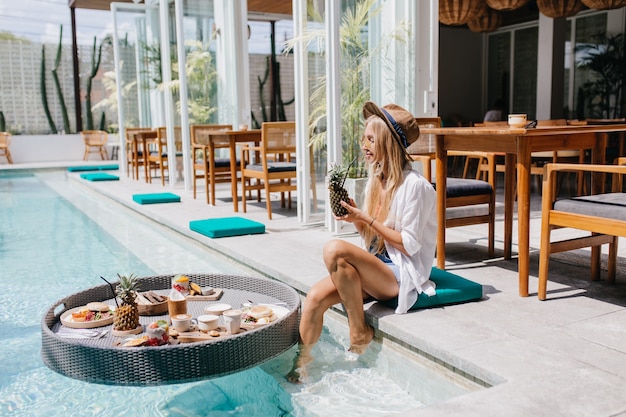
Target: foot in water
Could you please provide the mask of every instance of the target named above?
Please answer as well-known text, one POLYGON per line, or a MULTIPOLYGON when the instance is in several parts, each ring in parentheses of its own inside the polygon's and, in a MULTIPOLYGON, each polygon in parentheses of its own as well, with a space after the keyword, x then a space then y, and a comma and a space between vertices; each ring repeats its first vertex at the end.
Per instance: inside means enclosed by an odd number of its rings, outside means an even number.
POLYGON ((299 345, 298 352, 295 357, 292 368, 286 377, 289 382, 294 383, 302 383, 304 379, 308 376, 307 367, 313 360, 313 358, 310 353, 313 346, 311 345, 299 345))
POLYGON ((359 355, 364 354, 371 343, 373 339, 374 335, 374 330, 371 326, 367 326, 369 331, 369 338, 368 338, 364 340, 368 340, 364 343, 355 343, 351 342, 351 344, 348 350, 349 352, 354 353, 359 355))

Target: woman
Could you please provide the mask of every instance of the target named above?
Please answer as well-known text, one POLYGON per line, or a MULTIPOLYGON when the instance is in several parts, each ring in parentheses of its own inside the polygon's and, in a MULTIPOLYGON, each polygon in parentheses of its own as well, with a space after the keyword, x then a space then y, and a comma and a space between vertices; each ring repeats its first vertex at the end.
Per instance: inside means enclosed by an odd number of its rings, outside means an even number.
POLYGON ((405 149, 419 137, 419 128, 412 114, 399 106, 391 104, 380 108, 372 102, 367 102, 362 109, 366 122, 361 146, 371 171, 365 193, 365 207, 359 210, 352 200, 350 205, 342 203, 349 213, 336 219, 354 224, 365 244, 366 250, 342 240, 333 240, 324 245, 323 258, 329 274, 310 289, 302 307, 299 350, 292 370, 287 377, 291 382, 299 382, 306 374, 306 365, 312 361, 310 351, 321 335, 324 312, 337 303, 342 303, 347 313, 350 332, 350 352, 363 354, 374 337, 374 329, 365 323, 363 301, 371 298, 384 301, 397 299, 396 313, 405 314, 415 302, 419 293, 435 294, 435 286, 429 277, 434 258, 436 245, 436 194, 430 182, 411 168, 411 159, 405 149))

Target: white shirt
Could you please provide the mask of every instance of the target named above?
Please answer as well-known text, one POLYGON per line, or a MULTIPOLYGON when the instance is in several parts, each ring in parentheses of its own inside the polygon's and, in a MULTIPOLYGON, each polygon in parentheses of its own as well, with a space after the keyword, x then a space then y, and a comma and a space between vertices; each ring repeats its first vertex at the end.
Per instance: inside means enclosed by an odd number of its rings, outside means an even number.
POLYGON ((389 214, 384 223, 387 227, 400 231, 404 247, 409 256, 385 242, 386 249, 392 262, 400 269, 400 285, 398 299, 398 305, 395 311, 398 314, 406 313, 417 300, 419 294, 423 292, 430 296, 435 295, 435 283, 429 279, 435 255, 437 233, 436 192, 431 183, 413 169, 405 169, 404 174, 404 180, 397 190, 392 202, 389 214))

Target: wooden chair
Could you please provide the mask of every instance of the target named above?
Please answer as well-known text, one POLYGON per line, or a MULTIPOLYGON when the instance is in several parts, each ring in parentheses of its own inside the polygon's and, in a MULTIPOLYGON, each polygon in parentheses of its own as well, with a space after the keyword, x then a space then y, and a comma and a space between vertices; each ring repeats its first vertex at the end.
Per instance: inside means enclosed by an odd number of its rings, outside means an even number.
MULTIPOLYGON (((557 162, 584 163, 584 150, 567 150, 539 152, 533 152, 530 159, 534 161, 531 166, 531 174, 540 180, 544 172, 543 167, 546 162, 559 163, 557 162)), ((569 121, 565 119, 550 119, 546 120, 537 120, 537 127, 546 126, 586 125, 586 121, 569 121)), ((583 193, 583 180, 584 176, 581 173, 576 175, 577 181, 577 194, 580 195, 583 193)), ((558 185, 555 190, 558 196, 560 185, 560 181, 558 185)), ((541 187, 537 188, 541 191, 541 187)))
POLYGON ((99 130, 87 130, 81 132, 85 145, 84 160, 88 160, 90 153, 99 153, 102 159, 107 161, 108 157, 106 146, 108 140, 108 136, 107 132, 99 130))
POLYGON ((194 199, 196 199, 197 191, 197 178, 203 178, 204 180, 207 204, 215 205, 215 184, 219 182, 230 182, 237 179, 232 179, 231 175, 230 158, 215 158, 215 150, 221 148, 229 148, 229 142, 217 139, 209 140, 204 134, 212 132, 221 131, 232 130, 232 125, 226 124, 222 125, 216 124, 205 124, 201 125, 191 125, 190 130, 191 144, 193 164, 193 183, 194 199))
POLYGON ((11 137, 11 134, 7 132, 0 132, 0 156, 4 156, 9 164, 13 164, 13 162, 11 154, 9 149, 11 137))
MULTIPOLYGON (((447 178, 446 193, 446 228, 488 223, 488 256, 493 257, 495 249, 495 154, 489 153, 479 153, 487 160, 488 170, 487 181, 477 179, 457 178, 447 178), (465 207, 477 206, 486 205, 486 213, 479 214, 463 212, 460 208, 465 207)), ((424 176, 436 186, 431 175, 430 164, 435 155, 411 155, 414 160, 422 162, 424 169, 424 176)), ((421 127, 441 127, 440 118, 415 118, 421 127)), ((452 156, 474 156, 474 152, 448 152, 452 156)))
POLYGON ((281 192, 281 207, 285 207, 285 193, 288 193, 288 207, 291 208, 291 192, 296 190, 296 164, 293 160, 296 149, 296 137, 295 122, 263 122, 262 127, 262 137, 260 146, 247 146, 242 148, 241 171, 243 212, 246 212, 246 191, 250 189, 265 190, 266 205, 269 219, 272 219, 270 192, 281 192), (259 160, 252 161, 252 155, 258 151, 259 160), (248 184, 247 180, 256 180, 256 184, 248 184))
POLYGON ((142 127, 133 127, 131 128, 125 128, 126 141, 125 150, 127 157, 126 164, 127 162, 127 177, 131 172, 133 179, 138 179, 139 171, 139 166, 144 164, 144 151, 137 141, 134 135, 137 132, 152 131, 152 128, 142 127))
MULTIPOLYGON (((554 197, 557 184, 557 173, 564 172, 612 174, 622 176, 626 173, 626 165, 560 164, 549 163, 544 167, 543 186, 541 237, 540 250, 538 299, 546 300, 549 263, 550 254, 588 247, 591 247, 591 280, 600 280, 601 244, 609 244, 608 259, 608 282, 615 282, 618 236, 626 237, 626 195, 619 187, 621 183, 613 182, 614 192, 569 198, 559 200, 554 197), (557 228, 570 228, 590 232, 590 235, 552 242, 551 231, 557 228)), ((620 163, 626 163, 623 159, 620 163)))
MULTIPOLYGON (((168 170, 168 175, 173 175, 169 170, 168 158, 169 152, 167 133, 166 127, 158 127, 156 140, 152 141, 149 145, 150 151, 147 155, 146 163, 148 163, 150 169, 159 169, 163 187, 165 184, 165 170, 168 170)), ((180 126, 174 127, 175 137, 175 157, 182 157, 182 134, 180 126)), ((152 173, 147 181, 151 183, 152 173)))

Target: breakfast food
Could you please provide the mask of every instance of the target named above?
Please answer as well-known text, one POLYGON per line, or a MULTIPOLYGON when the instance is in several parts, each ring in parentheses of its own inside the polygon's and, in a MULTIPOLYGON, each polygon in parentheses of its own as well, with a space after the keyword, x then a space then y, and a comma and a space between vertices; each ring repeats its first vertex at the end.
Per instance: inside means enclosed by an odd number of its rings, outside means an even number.
POLYGON ((110 309, 109 305, 103 302, 91 302, 86 305, 87 309, 91 311, 98 312, 108 312, 110 309))
POLYGON ((148 342, 149 338, 146 334, 143 336, 129 339, 125 341, 122 345, 124 347, 136 347, 141 346, 148 342))
POLYGON ((181 274, 174 276, 172 279, 172 288, 186 295, 189 293, 190 281, 189 277, 185 275, 179 275, 181 274))
POLYGON ((158 346, 163 345, 168 343, 169 336, 168 334, 169 326, 167 320, 159 320, 149 324, 147 328, 147 332, 148 338, 146 344, 150 346, 158 346))
POLYGON ((242 323, 253 324, 266 324, 274 321, 277 317, 271 307, 262 305, 257 305, 245 310, 242 319, 242 323))
POLYGON ((111 311, 110 306, 104 303, 98 302, 92 302, 94 303, 89 303, 84 307, 72 313, 65 319, 73 322, 90 322, 107 319, 113 317, 113 311, 111 311))

